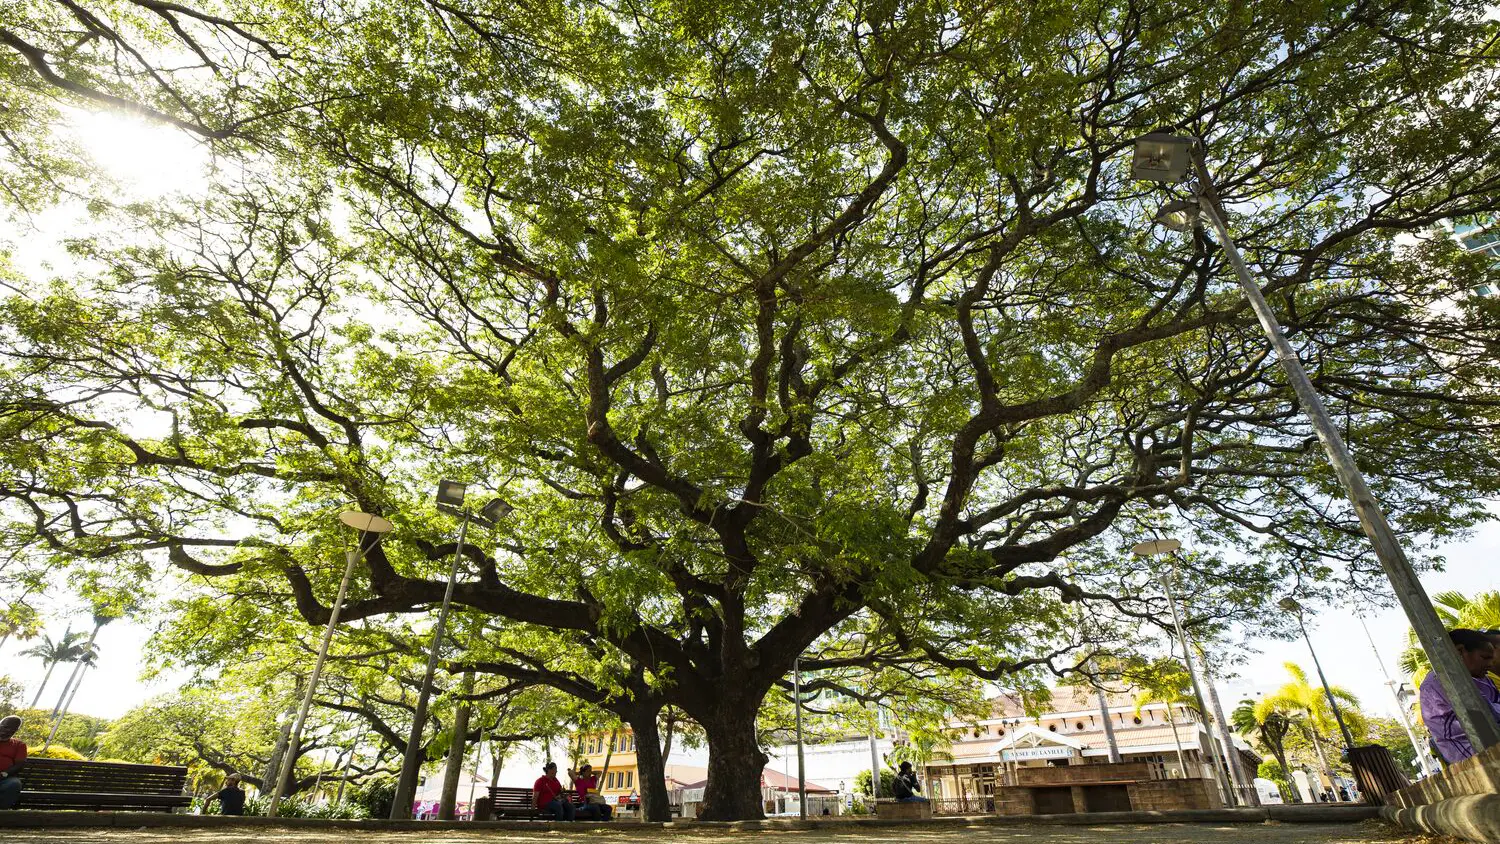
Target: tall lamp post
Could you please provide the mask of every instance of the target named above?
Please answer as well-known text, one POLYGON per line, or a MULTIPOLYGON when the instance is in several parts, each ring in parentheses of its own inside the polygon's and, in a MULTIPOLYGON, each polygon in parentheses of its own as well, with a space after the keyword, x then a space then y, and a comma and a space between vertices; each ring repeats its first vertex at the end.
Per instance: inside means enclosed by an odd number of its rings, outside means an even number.
POLYGON ((293 779, 296 757, 303 729, 343 604, 354 568, 366 552, 366 538, 372 535, 376 538, 392 529, 392 524, 382 517, 357 511, 346 511, 339 515, 340 522, 360 532, 356 547, 346 553, 346 565, 320 645, 317 657, 307 684, 306 692, 293 726, 281 772, 272 787, 271 797, 266 811, 268 817, 276 817, 281 796, 293 779))
POLYGON ((1428 754, 1418 740, 1410 719, 1407 707, 1401 696, 1398 685, 1390 676, 1374 640, 1361 613, 1356 612, 1356 616, 1359 620, 1368 640, 1385 680, 1385 684, 1390 689, 1397 704, 1397 712, 1414 750, 1424 775, 1431 776, 1433 772, 1428 759, 1428 754))
MULTIPOLYGON (((1181 645, 1185 664, 1188 670, 1200 716, 1206 723, 1211 723, 1212 719, 1199 683, 1191 653, 1192 645, 1185 633, 1172 587, 1172 580, 1175 575, 1175 565, 1172 556, 1182 545, 1178 540, 1169 538, 1141 542, 1132 549, 1134 554, 1143 557, 1166 556, 1169 564, 1161 573, 1161 579, 1172 615, 1177 637, 1181 645)), ((1227 765, 1222 765, 1215 736, 1211 728, 1207 732, 1207 743, 1214 771, 1216 784, 1221 787, 1228 803, 1244 802, 1244 798, 1223 779, 1226 766, 1232 772, 1233 761, 1224 760, 1227 765)), ((1225 752, 1233 752, 1232 748, 1225 747, 1225 752)))
POLYGON ((459 566, 462 558, 468 526, 471 520, 492 527, 514 509, 501 498, 493 498, 477 514, 464 506, 467 484, 443 479, 439 484, 436 499, 438 509, 460 517, 460 523, 456 545, 427 660, 390 815, 391 820, 410 819, 417 782, 423 760, 419 750, 425 726, 435 673, 459 566))
POLYGON ((1278 601, 1278 606, 1296 617, 1301 632, 1311 654, 1318 676, 1343 738, 1346 756, 1356 745, 1344 720, 1339 706, 1324 673, 1305 626, 1303 607, 1292 597, 1288 596, 1278 601))
POLYGON ((805 768, 803 736, 803 721, 802 712, 800 655, 794 661, 794 694, 798 771, 799 811, 799 818, 805 820, 807 816, 805 768))
POLYGON ((1266 336, 1273 347, 1305 413, 1310 420, 1376 554, 1460 722, 1476 750, 1500 744, 1500 728, 1483 701, 1458 656, 1382 510, 1358 468, 1271 309, 1251 275, 1224 222, 1221 204, 1209 173, 1201 144, 1197 139, 1157 131, 1136 139, 1131 172, 1133 179, 1170 183, 1183 181, 1191 167, 1198 179, 1193 198, 1171 201, 1156 215, 1156 221, 1174 230, 1187 231, 1196 227, 1200 216, 1208 219, 1266 336))

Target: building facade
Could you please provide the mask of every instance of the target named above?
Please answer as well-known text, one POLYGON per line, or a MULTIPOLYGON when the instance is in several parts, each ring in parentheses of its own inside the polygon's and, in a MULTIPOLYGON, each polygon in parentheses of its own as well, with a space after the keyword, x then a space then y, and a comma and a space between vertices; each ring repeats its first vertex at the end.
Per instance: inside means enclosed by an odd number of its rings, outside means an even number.
MULTIPOLYGON (((1191 708, 1180 704, 1147 703, 1138 709, 1132 699, 1119 695, 1107 697, 1102 708, 1096 695, 1069 688, 1054 689, 1051 711, 1031 717, 1017 702, 1004 696, 993 700, 993 717, 949 729, 950 746, 942 757, 929 760, 924 767, 930 797, 974 804, 983 811, 1000 788, 1036 778, 1022 775, 1027 769, 1109 763, 1111 751, 1105 720, 1109 721, 1121 762, 1134 765, 1154 779, 1210 779, 1213 775, 1207 748, 1208 730, 1191 708)), ((1251 771, 1260 759, 1246 748, 1236 748, 1251 762, 1251 771)))
MULTIPOLYGON (((1472 254, 1486 255, 1500 262, 1500 221, 1492 220, 1480 220, 1472 222, 1454 224, 1454 235, 1465 250, 1472 254)), ((1487 285, 1481 285, 1473 289, 1473 293, 1480 296, 1492 296, 1500 292, 1487 285)))

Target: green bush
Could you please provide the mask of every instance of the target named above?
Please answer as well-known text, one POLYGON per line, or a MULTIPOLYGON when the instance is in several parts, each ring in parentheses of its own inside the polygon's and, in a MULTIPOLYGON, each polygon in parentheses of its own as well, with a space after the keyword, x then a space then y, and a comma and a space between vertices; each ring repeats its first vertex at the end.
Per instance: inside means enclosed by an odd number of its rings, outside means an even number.
POLYGON ((1276 785, 1280 791, 1284 800, 1290 800, 1291 796, 1295 793, 1289 779, 1279 763, 1273 759, 1265 759, 1258 768, 1256 776, 1270 781, 1276 785))
POLYGON ((44 750, 29 751, 28 756, 34 758, 46 758, 79 761, 86 761, 86 757, 81 753, 65 745, 54 744, 44 750))
MULTIPOLYGON (((296 797, 284 798, 278 805, 278 816, 285 818, 298 818, 352 820, 361 820, 370 817, 364 806, 352 801, 347 795, 344 802, 336 805, 332 803, 316 804, 304 799, 296 797)), ((269 795, 259 795, 246 801, 245 815, 264 816, 270 801, 269 795)), ((208 813, 218 814, 219 804, 215 802, 208 813)), ((194 800, 194 807, 201 809, 202 800, 194 800)))
POLYGON ((395 794, 396 779, 389 775, 374 776, 351 788, 347 793, 347 802, 361 807, 369 818, 389 818, 395 794))
MULTIPOLYGON (((855 777, 853 793, 863 795, 870 795, 871 774, 868 769, 858 771, 855 777)), ((894 795, 894 772, 884 768, 881 772, 880 785, 880 797, 889 798, 894 795)))

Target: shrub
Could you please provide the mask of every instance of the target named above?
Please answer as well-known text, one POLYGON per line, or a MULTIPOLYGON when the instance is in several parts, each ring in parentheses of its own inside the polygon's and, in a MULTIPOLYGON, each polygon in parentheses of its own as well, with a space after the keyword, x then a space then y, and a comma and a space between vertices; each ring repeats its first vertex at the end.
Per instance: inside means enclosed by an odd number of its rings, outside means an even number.
POLYGON ((390 775, 374 776, 347 791, 347 801, 361 807, 368 817, 381 818, 389 817, 395 793, 396 779, 390 775))
POLYGON ((55 744, 47 748, 34 751, 28 751, 28 756, 34 758, 46 758, 79 761, 87 761, 85 756, 72 748, 63 745, 55 744))

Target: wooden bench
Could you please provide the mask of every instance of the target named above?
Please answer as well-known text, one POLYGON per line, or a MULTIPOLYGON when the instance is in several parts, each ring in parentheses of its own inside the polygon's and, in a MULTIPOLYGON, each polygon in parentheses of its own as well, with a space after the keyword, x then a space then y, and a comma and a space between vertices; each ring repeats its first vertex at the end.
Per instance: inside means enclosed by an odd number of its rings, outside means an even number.
POLYGON ((184 793, 187 774, 185 767, 66 760, 46 758, 28 758, 17 775, 23 785, 17 809, 53 810, 57 809, 92 810, 170 811, 188 806, 192 799, 184 793))
MULTIPOLYGON (((503 787, 491 786, 489 790, 489 799, 493 818, 551 819, 551 815, 546 815, 533 805, 533 791, 529 788, 503 787)), ((565 791, 564 795, 572 801, 576 809, 583 804, 576 791, 565 791)))

